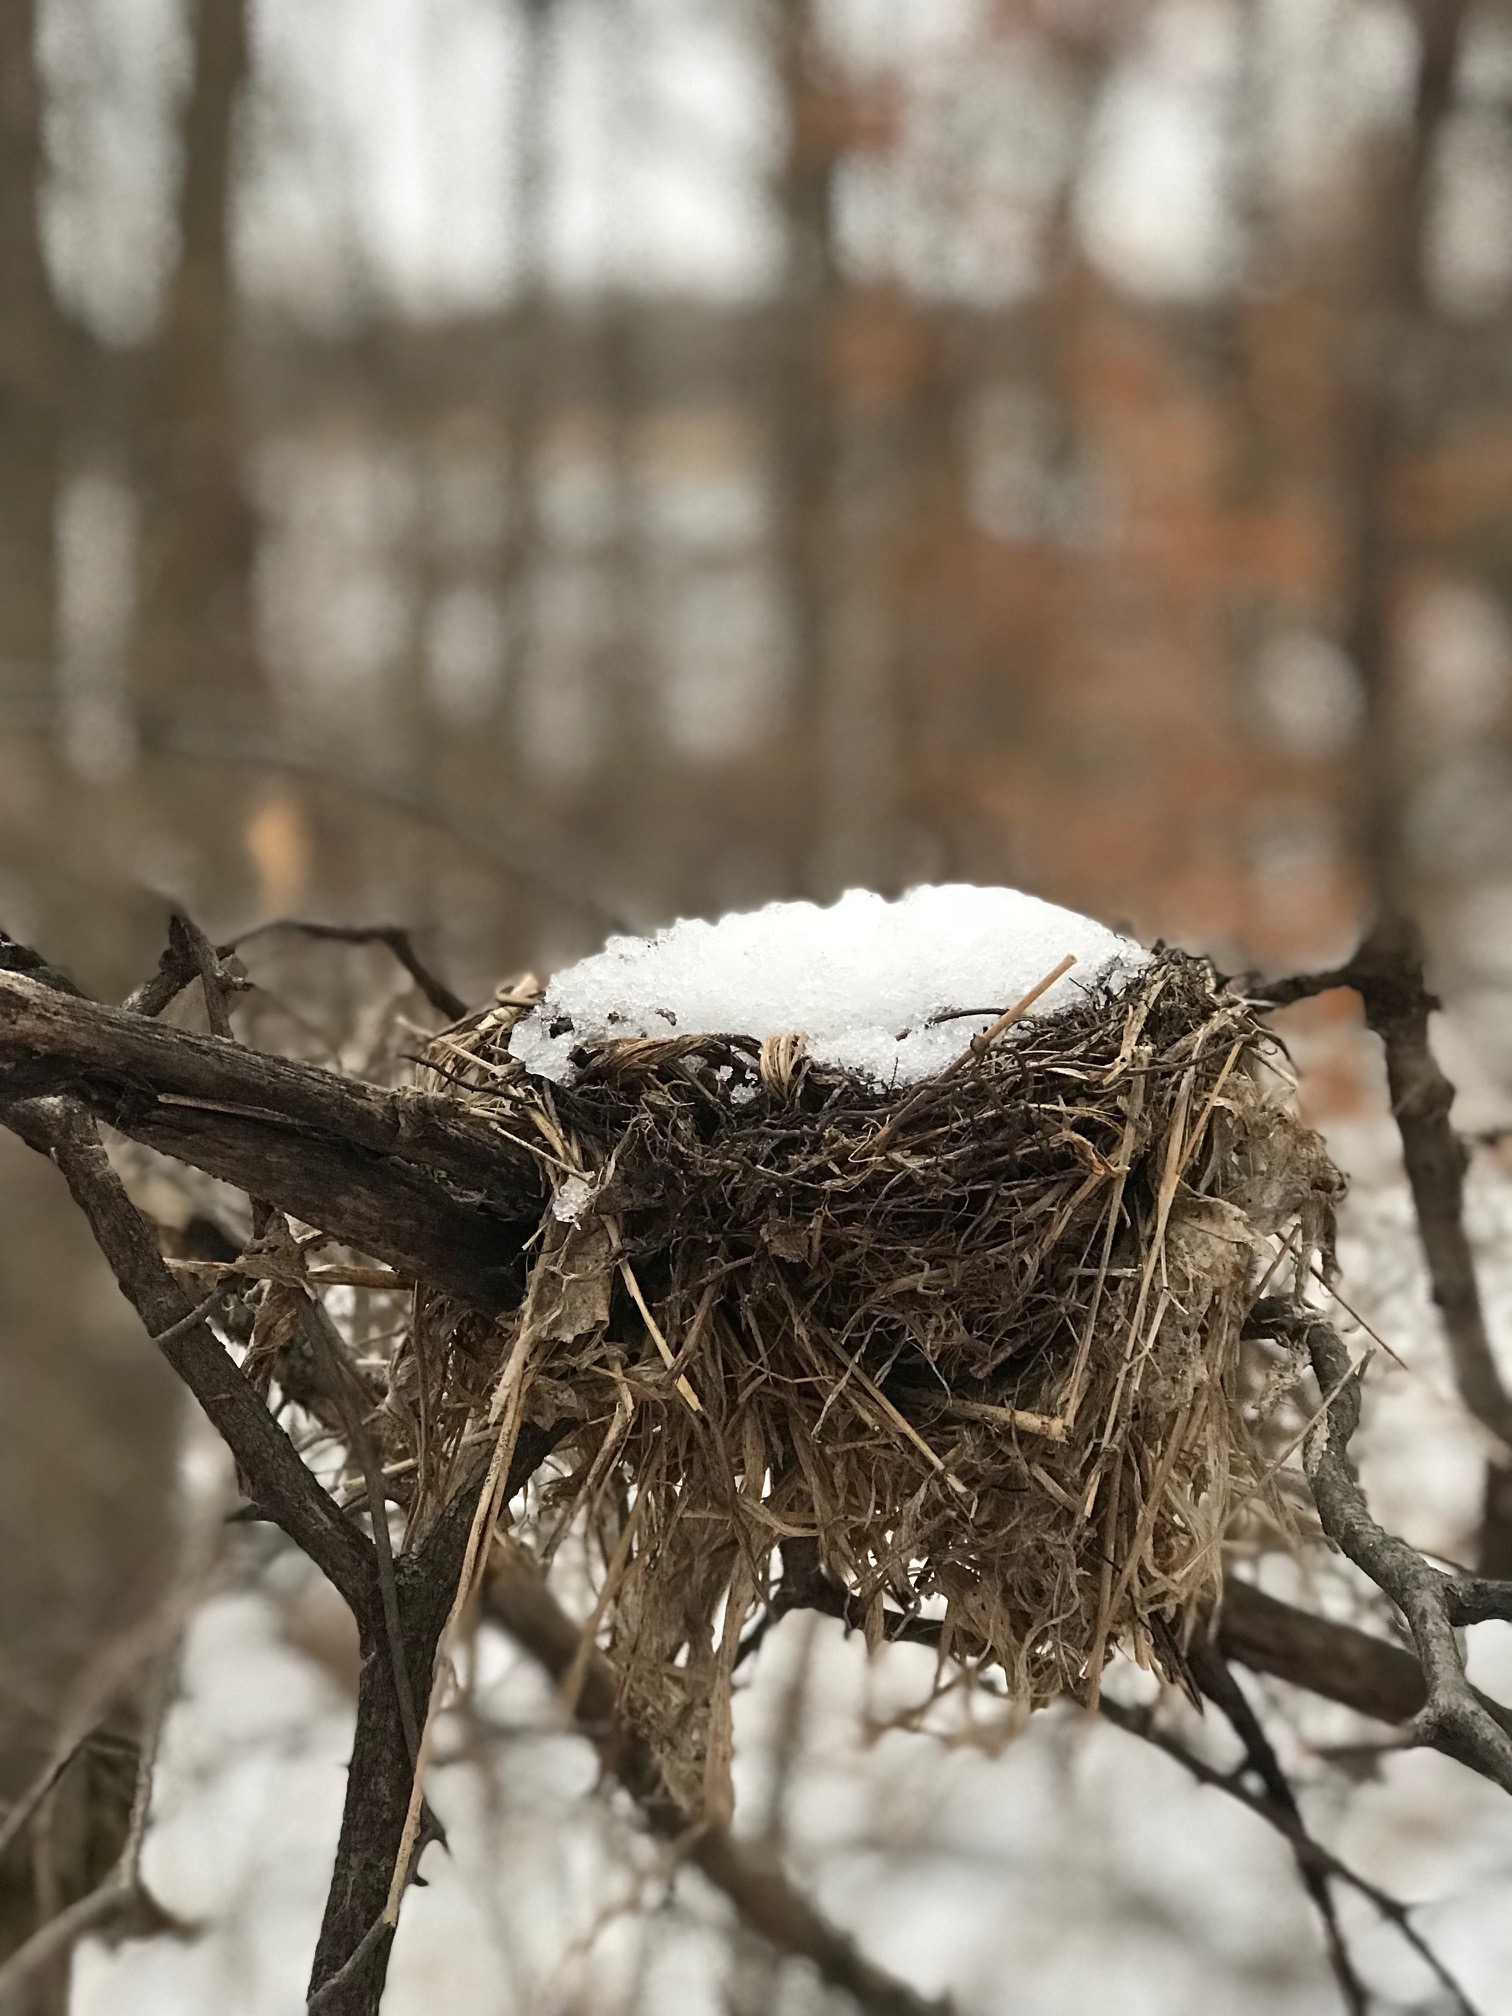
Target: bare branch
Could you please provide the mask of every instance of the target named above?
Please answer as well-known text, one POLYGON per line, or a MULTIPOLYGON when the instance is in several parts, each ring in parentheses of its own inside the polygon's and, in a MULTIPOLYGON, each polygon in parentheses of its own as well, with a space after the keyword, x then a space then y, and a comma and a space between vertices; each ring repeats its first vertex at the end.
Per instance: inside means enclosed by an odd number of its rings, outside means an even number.
POLYGON ((72 1760, 97 1736, 118 1699, 146 1661, 162 1653, 167 1643, 179 1635, 193 1595, 179 1590, 144 1619, 108 1642, 82 1679, 75 1702, 64 1716, 52 1752, 29 1784, 7 1808, 0 1822, 0 1857, 25 1833, 72 1760))
MULTIPOLYGON (((339 1843, 308 1989, 309 2000, 327 2016, 374 2016, 381 1995, 395 1928, 383 1916, 410 1802, 414 1771, 405 1737, 402 1708, 381 1617, 376 1608, 364 1627, 356 1725, 339 1843)), ((405 1669, 428 1683, 459 1575, 482 1483, 481 1469, 475 1484, 452 1498, 418 1548, 398 1558, 395 1572, 405 1669)), ((504 1487, 504 1503, 524 1486, 562 1434, 524 1423, 504 1487)), ((433 1819, 422 1839, 437 1837, 433 1819)))
POLYGON ((13 2006, 23 1989, 52 1963, 69 1953, 82 1937, 108 1929, 118 1936, 140 1936, 181 1929, 144 1888, 140 1865, 161 1737, 169 1702, 169 1660, 165 1660, 155 1685, 146 1718, 126 1839, 114 1869, 100 1885, 39 1927, 0 1967, 0 2011, 13 2006))
POLYGON ((1393 1115, 1398 1129, 1435 1303, 1441 1314, 1458 1387, 1467 1409, 1500 1440, 1512 1448, 1512 1398, 1500 1374, 1485 1317, 1462 1210, 1467 1152, 1450 1119, 1455 1089, 1437 1064, 1429 1040, 1429 1014, 1440 1005, 1425 985, 1421 946, 1414 928, 1402 920, 1386 920, 1372 931, 1345 966, 1318 974, 1300 976, 1256 988, 1255 997, 1280 1007, 1335 988, 1350 987, 1359 993, 1367 1022, 1383 1043, 1393 1115))
POLYGON ((594 1650, 584 1663, 581 1628, 561 1609, 540 1576, 514 1551, 498 1555, 484 1585, 485 1611, 559 1683, 572 1670, 582 1675, 573 1713, 578 1728, 594 1742, 604 1767, 629 1791, 653 1831, 669 1841, 686 1842, 688 1859, 730 1900, 745 1922, 780 1952, 808 1959, 825 1982, 850 1994, 869 2016, 948 2016, 949 2004, 930 2000, 865 1958, 850 1938, 826 1920, 792 1885, 779 1867, 717 1825, 698 1826, 671 1791, 648 1745, 619 1718, 617 1685, 607 1661, 594 1650))
POLYGON ((386 1090, 212 1037, 165 1026, 145 1016, 68 997, 30 979, 0 973, 0 1069, 12 1097, 65 1092, 124 1133, 219 1176, 414 1276, 420 1276, 492 1313, 516 1304, 520 1290, 520 1252, 538 1213, 539 1179, 529 1154, 435 1096, 386 1090))
POLYGON ((189 942, 202 988, 211 1034, 231 1040, 230 999, 239 989, 238 979, 226 970, 217 951, 201 929, 186 915, 180 915, 176 920, 189 942))
POLYGON ((156 971, 128 995, 122 1004, 124 1011, 155 1018, 191 983, 199 970, 198 956, 184 917, 176 911, 170 914, 167 944, 160 956, 156 971))
POLYGON ((402 926, 343 926, 295 918, 278 918, 256 926, 221 948, 223 953, 234 951, 257 938, 277 932, 297 933, 313 939, 353 945, 376 943, 386 946, 431 1005, 453 1022, 467 1013, 467 1003, 427 967, 416 952, 410 932, 402 926))
POLYGON ((85 993, 69 975, 53 967, 30 947, 0 929, 0 972, 17 973, 35 980, 41 984, 83 999, 85 993))
MULTIPOLYGON (((1359 1629, 1297 1608, 1230 1574, 1216 1621, 1215 1647, 1223 1657, 1392 1725, 1410 1721, 1422 1711, 1428 1695, 1422 1669, 1410 1652, 1359 1629)), ((770 1625, 789 1609, 814 1609, 859 1630, 863 1622, 860 1606, 839 1583, 817 1571, 787 1575, 767 1610, 742 1643, 738 1664, 753 1654, 770 1625)), ((883 1629, 888 1640, 938 1646, 940 1634, 937 1622, 888 1611, 883 1629)), ((1471 1689, 1477 1707, 1512 1738, 1512 1710, 1471 1689)), ((1479 1772, 1478 1761, 1419 1729, 1417 1737, 1479 1772)), ((1462 1577, 1467 1602, 1479 1601, 1477 1592, 1504 1586, 1462 1577)))
POLYGON ((1347 1447, 1360 1419, 1358 1375, 1351 1372, 1347 1348, 1328 1325, 1312 1320, 1301 1326, 1321 1390, 1334 1396, 1304 1447, 1304 1462, 1321 1523, 1329 1538, 1397 1605, 1409 1625, 1427 1685, 1427 1699, 1414 1720, 1418 1740, 1449 1752, 1512 1792, 1512 1736, 1484 1708, 1467 1682, 1454 1626, 1458 1615, 1502 1615, 1505 1608, 1486 1609, 1488 1585, 1473 1577, 1462 1584, 1433 1567, 1403 1541, 1385 1531, 1374 1519, 1348 1461, 1347 1447))
MULTIPOLYGON (((1226 1794, 1267 1822, 1288 1841, 1310 1891, 1332 1879, 1352 1888, 1403 1936, 1450 1995, 1460 2016, 1477 2016, 1477 2012, 1453 1976, 1410 1921, 1410 1907, 1360 1875, 1307 1831, 1289 1785, 1284 1798, 1253 1793, 1231 1774, 1214 1768, 1167 1731, 1158 1728, 1147 1709, 1130 1709, 1104 1696, 1099 1700, 1098 1713, 1119 1728, 1153 1745, 1177 1762, 1201 1784, 1226 1794)), ((1347 1955, 1340 1955, 1349 1974, 1339 1982, 1352 2010, 1369 2008, 1347 1955)), ((1325 1920, 1331 1942, 1339 1936, 1331 1912, 1325 1920)))
MULTIPOLYGON (((1186 1664, 1203 1696, 1219 1708, 1244 1746, 1247 1766, 1263 1787, 1267 1805, 1286 1815, 1298 1831, 1304 1828, 1299 1803, 1267 1733, 1226 1662, 1207 1638, 1198 1632, 1187 1649, 1186 1664)), ((1302 1840, 1292 1840, 1300 1878, 1322 1922, 1329 1960, 1350 2016, 1369 2016, 1368 1994, 1355 1969, 1339 1919, 1328 1875, 1302 1845, 1311 1839, 1304 1834, 1302 1840)))
POLYGON ((130 1201, 101 1144, 93 1121, 78 1103, 57 1097, 0 1105, 0 1119, 38 1152, 48 1156, 62 1173, 122 1291, 231 1450, 256 1499, 261 1514, 275 1522, 313 1560, 361 1619, 367 1615, 377 1586, 373 1547, 340 1512, 303 1463, 286 1435, 178 1283, 159 1252, 152 1231, 130 1201))
POLYGON ((419 1733, 412 1685, 405 1654, 381 1460, 363 1417, 370 1398, 348 1359, 343 1341, 319 1296, 298 1290, 300 1313, 305 1333, 314 1347, 315 1361, 324 1374, 350 1449, 357 1456, 366 1487, 386 1633, 406 1747, 413 1763, 419 1756, 419 1733))
MULTIPOLYGON (((1408 1651, 1349 1625, 1323 1618, 1281 1601, 1230 1574, 1217 1623, 1217 1647, 1227 1659, 1340 1703, 1385 1724, 1407 1722, 1420 1713, 1428 1695, 1420 1664, 1408 1651)), ((1512 1711, 1477 1692, 1477 1704, 1512 1737, 1512 1711)))
POLYGON ((145 1894, 138 1880, 126 1881, 114 1872, 104 1882, 44 1923, 0 1966, 0 2011, 15 2007, 18 1995, 36 1976, 72 1950, 86 1936, 109 1929, 117 1935, 145 1936, 171 1928, 174 1922, 145 1894))

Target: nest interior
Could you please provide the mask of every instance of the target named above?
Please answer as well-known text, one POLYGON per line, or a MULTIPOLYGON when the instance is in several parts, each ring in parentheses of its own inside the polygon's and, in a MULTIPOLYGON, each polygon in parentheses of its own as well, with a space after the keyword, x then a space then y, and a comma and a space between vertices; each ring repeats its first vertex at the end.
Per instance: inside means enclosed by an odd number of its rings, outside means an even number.
POLYGON ((1291 1113, 1272 1037, 1204 962, 1164 952, 1125 991, 1091 990, 1071 1009, 1019 1022, 983 1053, 926 1082, 890 1091, 813 1060, 799 1036, 598 1040, 579 1049, 568 1087, 530 1077, 508 1052, 509 1031, 537 997, 523 991, 437 1037, 427 1056, 444 1088, 533 1150, 542 1173, 542 1212, 522 1309, 497 1327, 424 1290, 393 1366, 385 1423, 392 1454, 415 1466, 420 1516, 457 1489, 501 1403, 563 1434, 529 1532, 545 1555, 572 1529, 587 1535, 604 1563, 592 1625, 617 1667, 625 1703, 690 1799, 714 1798, 728 1766, 730 1681, 743 1625, 771 1593, 783 1547, 840 1582, 873 1644, 890 1609, 940 1619, 943 1657, 998 1664, 1020 1700, 1094 1699, 1106 1657, 1119 1642, 1154 1664, 1217 1589, 1223 1536, 1260 1486, 1263 1465, 1243 1407, 1243 1320, 1278 1258, 1298 1281, 1329 1242, 1338 1180, 1318 1141, 1291 1113))

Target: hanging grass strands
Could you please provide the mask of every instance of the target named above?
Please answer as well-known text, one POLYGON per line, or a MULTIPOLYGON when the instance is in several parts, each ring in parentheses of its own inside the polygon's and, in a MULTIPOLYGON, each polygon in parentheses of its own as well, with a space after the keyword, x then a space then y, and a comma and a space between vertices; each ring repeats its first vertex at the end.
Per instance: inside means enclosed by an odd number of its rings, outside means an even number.
POLYGON ((1273 1040, 1203 960, 1167 952, 1091 981, 1040 1012, 998 1012, 971 1043, 956 1031, 949 1064, 896 1086, 815 1054, 802 1033, 572 1034, 569 1074, 536 1076, 515 1053, 519 1025, 552 1009, 529 987, 435 1040, 436 1083, 534 1151, 542 1171, 541 1222, 523 1309, 501 1332, 430 1294, 395 1366, 389 1419, 395 1460, 414 1463, 422 1501, 439 1505, 465 1475, 501 1364, 513 1366, 523 1415, 560 1429, 559 1468, 530 1531, 547 1556, 568 1532, 589 1533, 606 1567, 594 1618, 631 1714, 659 1750, 682 1796, 717 1812, 727 1796, 730 1682, 741 1630, 771 1588, 778 1549, 802 1541, 840 1584, 873 1646, 895 1611, 938 1615, 950 1658, 998 1665, 1020 1700, 1093 1699, 1115 1645, 1159 1667, 1219 1586, 1223 1537, 1264 1471, 1243 1411, 1242 1327, 1280 1237, 1289 1241, 1298 1280, 1329 1242, 1338 1180, 1317 1139, 1291 1114, 1273 1040))

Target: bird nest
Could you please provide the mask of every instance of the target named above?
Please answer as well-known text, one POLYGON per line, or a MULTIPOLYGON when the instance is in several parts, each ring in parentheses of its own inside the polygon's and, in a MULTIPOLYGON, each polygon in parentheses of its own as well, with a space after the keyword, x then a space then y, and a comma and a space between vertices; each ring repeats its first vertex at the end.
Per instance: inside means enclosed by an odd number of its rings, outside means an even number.
POLYGON ((509 1052, 510 1031, 539 997, 525 989, 436 1038, 426 1058, 449 1094, 532 1150, 542 1171, 542 1207, 520 1311, 497 1327, 430 1292, 393 1369, 387 1425, 391 1451, 416 1465, 421 1508, 457 1489, 502 1407, 559 1435, 553 1471, 522 1531, 547 1559, 569 1532, 585 1535, 603 1562, 591 1627, 617 1667, 624 1705, 695 1801, 728 1780, 730 1682, 747 1622, 802 1562, 876 1645, 902 1616, 937 1620, 942 1659, 997 1664, 1020 1700, 1093 1699, 1112 1647, 1167 1666, 1188 1622, 1217 1593, 1224 1536, 1264 1483, 1241 1336, 1252 1301, 1283 1267, 1299 1282, 1329 1243, 1338 1180, 1316 1137, 1294 1118, 1274 1040, 1204 962, 1166 951, 1121 989, 1092 987, 1069 1009, 1023 1020, 934 1078, 894 1091, 814 1060, 800 1036, 681 1035, 584 1042, 565 1087, 530 1075, 509 1052))

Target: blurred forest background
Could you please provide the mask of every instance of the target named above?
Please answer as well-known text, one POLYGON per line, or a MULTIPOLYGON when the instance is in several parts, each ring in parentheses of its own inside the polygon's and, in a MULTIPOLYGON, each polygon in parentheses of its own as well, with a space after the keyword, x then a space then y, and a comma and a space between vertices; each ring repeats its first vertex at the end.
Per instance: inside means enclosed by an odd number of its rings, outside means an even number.
MULTIPOLYGON (((1428 934, 1462 1125, 1494 1129, 1512 1097, 1512 5, 1406 0, 8 0, 0 10, 0 923, 103 994, 120 995, 150 970, 173 902, 221 941, 280 916, 404 924, 464 998, 589 949, 608 931, 785 897, 954 879, 1012 883, 1239 968, 1277 972, 1341 959, 1380 900, 1410 908, 1428 934)), ((7 1136, 0 1140, 0 1798, 30 1775, 73 1677, 158 1586, 179 1475, 179 1404, 70 1215, 7 1136)), ((1296 1020, 1310 1109, 1362 1155, 1382 1097, 1346 995, 1296 1020)), ((382 954, 268 941, 246 954, 255 977, 331 1017, 387 976, 382 954)), ((1279 1920, 1198 2008, 1321 2007, 1279 1920)))

